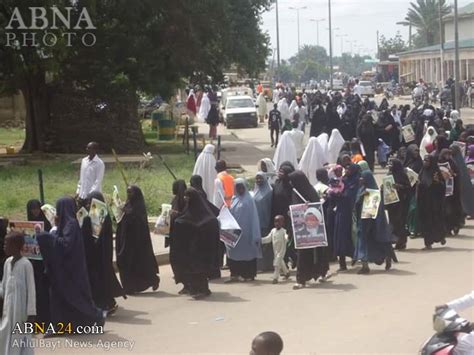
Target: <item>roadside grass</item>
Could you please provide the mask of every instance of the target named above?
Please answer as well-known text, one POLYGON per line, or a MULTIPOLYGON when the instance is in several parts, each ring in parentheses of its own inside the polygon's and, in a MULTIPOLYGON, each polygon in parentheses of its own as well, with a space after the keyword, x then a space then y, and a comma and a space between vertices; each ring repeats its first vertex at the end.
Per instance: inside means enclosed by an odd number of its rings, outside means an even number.
MULTIPOLYGON (((46 202, 54 205, 57 199, 65 195, 74 196, 78 180, 79 166, 71 163, 72 159, 67 161, 63 158, 59 160, 28 161, 27 165, 18 166, 14 165, 0 169, 0 215, 13 219, 22 219, 26 217, 26 204, 29 199, 39 198, 39 191, 37 170, 41 168, 43 173, 45 198, 46 202)), ((150 167, 142 169, 138 167, 124 167, 125 173, 130 184, 136 184, 141 188, 144 194, 149 216, 158 215, 162 203, 169 203, 172 198, 172 184, 174 180, 157 156, 155 156, 150 167)), ((192 173, 194 162, 192 155, 178 154, 167 154, 163 153, 163 157, 170 168, 179 179, 184 179, 187 183, 192 173)), ((113 191, 113 186, 117 185, 122 200, 126 200, 125 185, 120 170, 114 167, 107 167, 104 179, 103 192, 111 195, 113 191)), ((170 144, 160 148, 160 144, 152 147, 158 150, 169 152, 175 150, 182 152, 182 146, 178 144, 170 144)))
MULTIPOLYGON (((0 149, 4 150, 3 149, 9 146, 21 147, 24 141, 25 135, 25 130, 21 128, 0 128, 0 149)), ((1 152, 5 154, 5 151, 1 152)))

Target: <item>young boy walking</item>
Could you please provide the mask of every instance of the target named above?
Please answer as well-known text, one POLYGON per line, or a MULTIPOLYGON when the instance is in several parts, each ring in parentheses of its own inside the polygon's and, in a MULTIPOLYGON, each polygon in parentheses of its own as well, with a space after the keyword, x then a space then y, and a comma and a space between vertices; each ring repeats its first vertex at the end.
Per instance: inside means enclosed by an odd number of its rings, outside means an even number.
POLYGON ((273 264, 274 266, 273 283, 277 285, 280 273, 284 275, 285 279, 289 279, 289 271, 284 262, 284 258, 286 251, 286 245, 288 238, 285 228, 282 228, 286 221, 282 215, 277 215, 274 219, 274 227, 268 235, 261 240, 262 244, 272 243, 274 255, 274 259, 273 264))
POLYGON ((4 248, 5 253, 8 257, 4 265, 4 270, 3 277, 0 288, 0 297, 3 298, 3 314, 0 327, 0 354, 32 354, 34 351, 30 343, 30 339, 23 334, 11 334, 17 324, 23 327, 23 324, 28 321, 32 322, 36 313, 36 305, 35 286, 33 268, 29 260, 21 255, 21 251, 25 243, 23 234, 18 232, 10 232, 5 239, 4 248))

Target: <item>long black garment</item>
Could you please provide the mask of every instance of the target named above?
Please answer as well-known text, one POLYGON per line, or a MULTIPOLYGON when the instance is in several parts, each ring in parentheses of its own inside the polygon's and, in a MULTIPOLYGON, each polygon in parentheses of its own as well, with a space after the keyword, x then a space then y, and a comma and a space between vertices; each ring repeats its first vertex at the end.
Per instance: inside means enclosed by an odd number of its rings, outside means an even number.
POLYGON ((124 208, 124 215, 118 226, 116 236, 116 248, 117 264, 123 288, 126 294, 131 294, 143 291, 150 287, 157 288, 160 280, 158 276, 159 271, 153 250, 148 223, 147 215, 144 198, 140 189, 136 186, 131 186, 127 189, 128 197, 127 202, 124 208))
MULTIPOLYGON (((37 313, 36 320, 39 322, 43 322, 47 323, 50 322, 49 297, 49 282, 44 265, 44 261, 40 260, 30 260, 33 267, 35 281, 36 301, 36 307, 37 313)), ((45 232, 49 232, 51 229, 51 225, 41 209, 41 202, 38 200, 30 200, 27 204, 27 217, 28 221, 43 222, 45 232), (40 215, 35 215, 34 210, 36 210, 40 215)))
MULTIPOLYGON (((319 248, 297 249, 297 280, 298 284, 303 284, 312 279, 316 280, 320 277, 326 275, 329 269, 329 262, 328 247, 317 247, 319 248)), ((301 171, 295 171, 289 175, 290 180, 292 185, 307 202, 319 202, 320 200, 318 195, 303 172, 301 171)), ((292 204, 299 204, 304 203, 298 195, 294 191, 292 194, 292 204)))
MULTIPOLYGON (((110 215, 106 215, 99 237, 95 238, 93 235, 91 220, 89 216, 84 218, 82 228, 89 279, 93 300, 98 307, 105 310, 111 310, 116 304, 114 297, 126 296, 118 280, 113 267, 113 235, 112 222, 110 215)), ((100 201, 104 202, 104 196, 99 192, 92 192, 87 199, 89 206, 91 200, 94 198, 100 201)))
POLYGON ((464 214, 461 200, 462 188, 461 177, 458 169, 455 162, 450 158, 445 158, 445 154, 450 154, 450 150, 446 149, 442 149, 440 154, 439 163, 445 163, 447 162, 454 178, 454 190, 452 195, 446 196, 445 201, 445 219, 446 229, 448 233, 453 232, 453 230, 455 235, 464 223, 464 214))
POLYGON ((216 216, 196 189, 190 188, 185 192, 188 197, 188 205, 183 214, 174 221, 174 226, 171 237, 182 247, 178 259, 181 265, 183 283, 188 286, 191 294, 209 293, 208 280, 214 277, 216 261, 216 257, 219 243, 219 225, 216 216))
POLYGON ((312 118, 310 132, 310 136, 312 137, 316 137, 322 133, 327 125, 327 118, 326 113, 322 104, 318 104, 316 109, 313 113, 312 118))
POLYGON ((376 133, 372 118, 372 116, 368 114, 363 116, 357 128, 357 135, 360 139, 364 147, 365 151, 365 159, 369 166, 372 171, 374 170, 375 158, 375 150, 376 152, 378 142, 376 133))
POLYGON ((67 323, 71 322, 74 328, 80 325, 93 325, 94 323, 103 324, 104 320, 101 310, 96 307, 92 298, 81 231, 76 215, 76 203, 72 198, 66 197, 58 200, 56 208, 59 221, 57 230, 53 235, 46 232, 39 234, 37 238, 44 261, 50 283, 50 304, 51 320, 55 325, 59 322, 67 323))
POLYGON ((175 283, 183 283, 184 285, 181 267, 182 263, 179 256, 182 248, 187 248, 186 246, 182 246, 179 241, 172 240, 173 229, 175 225, 174 223, 175 219, 179 217, 183 212, 186 206, 184 195, 186 188, 186 184, 184 180, 177 180, 173 182, 172 189, 174 197, 171 203, 172 209, 170 215, 170 237, 166 239, 165 243, 165 247, 169 246, 170 250, 169 254, 170 260, 170 264, 173 271, 175 283))
POLYGON ((420 222, 420 231, 425 243, 427 247, 437 242, 444 242, 446 237, 445 214, 445 183, 440 171, 435 157, 429 155, 424 159, 427 159, 429 166, 423 167, 419 175, 419 182, 417 188, 417 208, 418 218, 420 222))
POLYGON ((409 232, 407 228, 407 222, 408 212, 411 195, 411 185, 408 177, 404 170, 402 162, 397 159, 393 159, 391 162, 390 174, 394 177, 395 185, 400 201, 394 204, 384 205, 388 212, 390 225, 392 226, 394 234, 397 240, 396 248, 402 248, 406 247, 407 239, 409 232))

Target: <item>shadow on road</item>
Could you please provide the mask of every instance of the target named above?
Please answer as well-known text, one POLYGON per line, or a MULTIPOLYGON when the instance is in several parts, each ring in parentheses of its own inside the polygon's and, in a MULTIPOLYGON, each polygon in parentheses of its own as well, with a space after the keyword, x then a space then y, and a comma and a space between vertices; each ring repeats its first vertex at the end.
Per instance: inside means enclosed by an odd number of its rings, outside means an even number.
MULTIPOLYGON (((243 302, 247 302, 249 301, 238 296, 234 296, 227 292, 212 292, 212 294, 208 297, 198 301, 203 302, 219 302, 226 303, 243 302)), ((193 301, 195 300, 191 299, 189 300, 193 301)))
POLYGON ((166 292, 157 290, 159 291, 145 292, 141 293, 137 293, 127 297, 152 298, 150 297, 156 298, 175 297, 176 297, 180 296, 179 295, 166 292))
POLYGON ((417 249, 406 249, 402 252, 407 253, 425 253, 425 254, 441 252, 471 252, 471 254, 473 250, 469 248, 461 248, 445 246, 446 247, 433 247, 435 248, 429 250, 417 249))
POLYGON ((347 283, 339 283, 332 281, 326 281, 328 282, 320 283, 313 283, 307 286, 307 288, 315 289, 330 290, 340 291, 345 292, 353 290, 358 288, 355 285, 347 283))
POLYGON ((115 314, 111 316, 106 319, 106 325, 108 322, 113 323, 123 323, 141 325, 148 325, 152 323, 150 319, 138 318, 139 316, 144 315, 148 315, 148 313, 144 312, 127 309, 120 307, 115 314))

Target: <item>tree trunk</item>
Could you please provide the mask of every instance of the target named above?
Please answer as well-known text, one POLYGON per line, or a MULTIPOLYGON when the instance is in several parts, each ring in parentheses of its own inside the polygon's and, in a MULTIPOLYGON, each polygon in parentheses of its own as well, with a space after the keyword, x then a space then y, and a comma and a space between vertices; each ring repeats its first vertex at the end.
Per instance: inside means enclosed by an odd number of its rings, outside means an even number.
POLYGON ((24 97, 26 109, 26 124, 25 126, 26 136, 24 144, 21 152, 30 153, 37 151, 45 151, 46 147, 45 144, 48 130, 50 126, 50 118, 48 92, 47 86, 45 82, 45 73, 43 72, 29 76, 21 90, 24 97))

